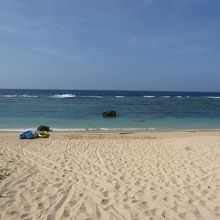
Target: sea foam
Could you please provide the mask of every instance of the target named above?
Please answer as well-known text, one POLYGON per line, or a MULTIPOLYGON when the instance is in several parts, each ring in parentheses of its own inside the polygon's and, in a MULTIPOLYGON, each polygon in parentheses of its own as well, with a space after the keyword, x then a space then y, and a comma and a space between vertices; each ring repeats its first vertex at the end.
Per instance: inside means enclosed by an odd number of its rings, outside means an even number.
POLYGON ((103 96, 80 96, 78 97, 87 98, 103 98, 103 96))
POLYGON ((17 95, 0 95, 0 97, 11 98, 17 97, 17 95))
POLYGON ((142 97, 147 98, 155 98, 157 96, 153 96, 147 95, 149 96, 146 95, 142 97))
POLYGON ((220 99, 220 97, 214 96, 209 96, 208 98, 216 99, 220 99))
POLYGON ((29 95, 25 94, 23 95, 19 95, 19 97, 26 98, 37 98, 39 96, 33 95, 29 95))
POLYGON ((115 98, 124 98, 124 96, 115 96, 115 98))
POLYGON ((73 98, 77 96, 73 94, 72 94, 56 94, 50 97, 55 98, 73 98))

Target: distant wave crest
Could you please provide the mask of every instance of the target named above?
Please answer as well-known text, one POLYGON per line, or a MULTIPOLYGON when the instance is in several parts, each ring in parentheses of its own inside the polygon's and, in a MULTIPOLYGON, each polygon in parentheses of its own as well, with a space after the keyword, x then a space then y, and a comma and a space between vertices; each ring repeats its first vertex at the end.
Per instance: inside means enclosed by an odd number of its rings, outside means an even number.
POLYGON ((33 95, 29 95, 25 94, 23 95, 19 95, 19 97, 26 98, 37 98, 39 96, 33 95))
POLYGON ((17 97, 17 95, 0 95, 0 97, 12 98, 17 97))
POLYGON ((73 98, 77 96, 73 94, 72 94, 56 94, 50 97, 55 98, 73 98))
POLYGON ((142 97, 147 98, 155 98, 157 96, 147 95, 149 96, 146 95, 142 97))
POLYGON ((124 96, 115 96, 115 98, 124 98, 124 96))
POLYGON ((0 97, 10 98, 14 98, 18 97, 23 98, 36 98, 39 96, 33 95, 26 95, 28 94, 18 95, 14 94, 12 95, 0 95, 0 97))
POLYGON ((88 98, 103 98, 103 96, 81 96, 79 97, 88 98))
POLYGON ((216 96, 209 96, 208 98, 216 99, 220 99, 220 97, 216 96))

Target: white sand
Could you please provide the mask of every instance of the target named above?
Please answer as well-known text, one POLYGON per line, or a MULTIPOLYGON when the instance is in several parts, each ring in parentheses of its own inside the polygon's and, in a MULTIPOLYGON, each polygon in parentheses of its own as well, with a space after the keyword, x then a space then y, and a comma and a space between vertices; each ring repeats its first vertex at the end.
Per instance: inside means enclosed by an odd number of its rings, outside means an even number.
POLYGON ((23 140, 17 139, 17 133, 0 133, 0 170, 8 171, 11 175, 0 181, 0 220, 15 220, 19 219, 26 220, 45 219, 49 220, 80 219, 104 219, 108 220, 119 219, 148 219, 157 220, 168 219, 173 220, 178 219, 195 220, 220 220, 220 132, 182 132, 181 133, 109 134, 83 134, 53 133, 49 139, 23 140))

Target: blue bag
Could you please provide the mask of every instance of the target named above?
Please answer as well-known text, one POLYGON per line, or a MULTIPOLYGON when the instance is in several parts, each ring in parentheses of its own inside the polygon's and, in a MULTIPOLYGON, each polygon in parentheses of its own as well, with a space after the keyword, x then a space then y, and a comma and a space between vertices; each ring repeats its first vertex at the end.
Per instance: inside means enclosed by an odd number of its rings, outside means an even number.
POLYGON ((23 133, 18 137, 21 139, 33 139, 38 137, 38 136, 37 132, 35 132, 31 130, 30 130, 28 131, 27 131, 23 133))

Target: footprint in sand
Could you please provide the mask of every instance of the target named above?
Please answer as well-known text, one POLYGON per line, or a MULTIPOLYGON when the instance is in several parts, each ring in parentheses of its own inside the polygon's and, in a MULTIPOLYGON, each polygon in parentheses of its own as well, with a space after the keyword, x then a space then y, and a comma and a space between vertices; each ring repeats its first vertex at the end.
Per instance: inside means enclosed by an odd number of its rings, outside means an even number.
POLYGON ((77 201, 73 200, 69 202, 70 206, 70 207, 74 207, 77 203, 77 201))
POLYGON ((109 199, 104 199, 101 201, 101 205, 102 205, 106 206, 109 202, 109 199))
POLYGON ((43 209, 44 208, 44 204, 41 202, 39 203, 38 204, 38 209, 43 209))
POLYGON ((19 217, 22 219, 28 219, 26 218, 30 215, 27 213, 24 214, 19 217))
POLYGON ((60 183, 55 184, 51 185, 56 188, 58 188, 62 186, 64 184, 60 183))
POLYGON ((57 197, 57 195, 51 195, 53 196, 49 196, 49 200, 50 202, 54 201, 57 197))
POLYGON ((62 217, 67 218, 70 216, 70 211, 66 209, 63 211, 62 217))
POLYGON ((144 201, 140 203, 139 206, 140 208, 145 209, 148 207, 147 204, 147 203, 148 202, 144 201))

